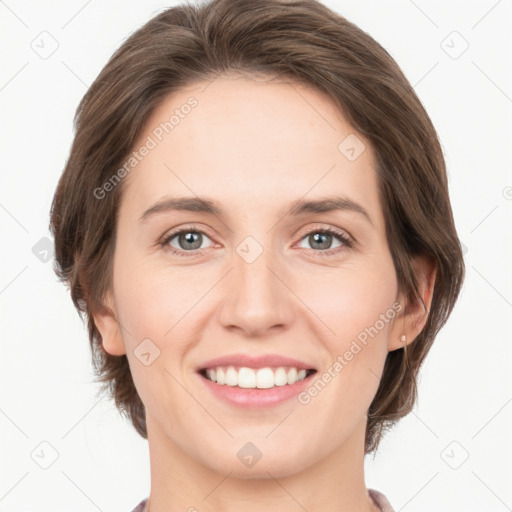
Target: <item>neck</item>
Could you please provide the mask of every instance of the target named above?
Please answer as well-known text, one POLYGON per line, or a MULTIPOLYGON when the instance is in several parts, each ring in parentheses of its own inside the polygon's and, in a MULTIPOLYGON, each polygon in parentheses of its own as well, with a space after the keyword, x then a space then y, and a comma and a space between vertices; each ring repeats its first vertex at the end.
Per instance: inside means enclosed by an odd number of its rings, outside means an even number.
POLYGON ((362 421, 351 437, 339 448, 314 464, 297 472, 290 470, 284 475, 271 469, 259 470, 257 464, 251 469, 255 471, 250 478, 236 478, 230 470, 220 473, 192 458, 166 436, 156 423, 152 423, 148 416, 147 420, 151 473, 151 490, 148 512, 176 512, 180 511, 197 512, 262 512, 274 508, 284 512, 296 512, 301 509, 311 512, 378 512, 378 508, 368 494, 364 480, 364 439, 366 420, 362 421))

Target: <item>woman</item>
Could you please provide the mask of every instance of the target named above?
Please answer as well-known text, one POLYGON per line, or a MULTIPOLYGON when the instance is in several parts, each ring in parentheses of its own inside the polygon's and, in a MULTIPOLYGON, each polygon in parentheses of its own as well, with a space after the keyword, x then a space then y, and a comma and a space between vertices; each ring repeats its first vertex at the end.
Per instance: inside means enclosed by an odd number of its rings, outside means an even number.
POLYGON ((149 444, 152 492, 134 511, 193 510, 235 510, 382 511, 394 510, 383 493, 364 486, 364 455, 375 451, 385 430, 411 411, 415 401, 417 372, 457 300, 464 276, 462 250, 454 227, 443 156, 435 129, 410 84, 388 53, 371 36, 316 1, 215 0, 200 6, 183 5, 161 12, 123 43, 88 90, 77 110, 75 140, 53 201, 50 226, 55 239, 56 273, 69 285, 75 306, 86 315, 98 379, 149 444))

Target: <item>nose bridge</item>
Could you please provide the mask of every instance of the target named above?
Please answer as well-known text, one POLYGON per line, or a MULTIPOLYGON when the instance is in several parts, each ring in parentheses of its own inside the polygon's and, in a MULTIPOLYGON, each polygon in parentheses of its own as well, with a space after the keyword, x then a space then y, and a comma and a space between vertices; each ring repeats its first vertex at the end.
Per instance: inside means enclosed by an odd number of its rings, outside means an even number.
POLYGON ((290 297, 285 286, 278 277, 282 267, 279 256, 273 249, 270 236, 265 237, 265 240, 261 242, 254 237, 248 236, 237 245, 233 254, 233 269, 228 279, 228 292, 222 308, 221 320, 224 326, 236 325, 251 334, 262 333, 273 326, 286 324, 289 320, 290 306, 289 302, 290 297))
POLYGON ((259 295, 272 295, 272 290, 275 286, 275 276, 270 270, 273 266, 277 266, 277 258, 268 243, 263 247, 251 237, 247 238, 236 249, 237 256, 234 263, 235 267, 235 275, 238 281, 238 287, 243 286, 247 291, 251 291, 250 296, 255 298, 259 295))

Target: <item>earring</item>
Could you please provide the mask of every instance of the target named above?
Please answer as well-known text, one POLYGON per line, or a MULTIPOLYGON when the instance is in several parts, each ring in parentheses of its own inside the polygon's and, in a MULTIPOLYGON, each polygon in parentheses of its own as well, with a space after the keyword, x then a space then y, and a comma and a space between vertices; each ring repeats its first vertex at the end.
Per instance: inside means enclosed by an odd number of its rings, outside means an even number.
POLYGON ((400 341, 405 344, 407 338, 405 334, 404 334, 400 337, 400 341))

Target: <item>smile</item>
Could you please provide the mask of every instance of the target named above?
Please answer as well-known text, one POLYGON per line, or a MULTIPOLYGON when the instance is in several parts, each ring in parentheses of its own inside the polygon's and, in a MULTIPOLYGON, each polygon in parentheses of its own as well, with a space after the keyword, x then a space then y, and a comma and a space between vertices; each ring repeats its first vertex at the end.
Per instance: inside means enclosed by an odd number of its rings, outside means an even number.
POLYGON ((267 367, 255 369, 249 367, 219 366, 217 367, 204 369, 200 373, 206 378, 212 382, 223 385, 248 389, 254 388, 263 389, 267 389, 280 386, 292 385, 303 380, 317 370, 310 369, 308 370, 294 367, 276 367, 278 368, 267 367))

